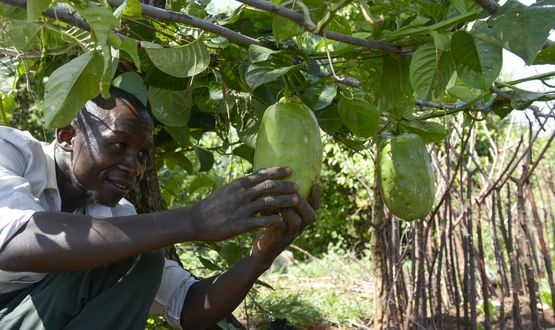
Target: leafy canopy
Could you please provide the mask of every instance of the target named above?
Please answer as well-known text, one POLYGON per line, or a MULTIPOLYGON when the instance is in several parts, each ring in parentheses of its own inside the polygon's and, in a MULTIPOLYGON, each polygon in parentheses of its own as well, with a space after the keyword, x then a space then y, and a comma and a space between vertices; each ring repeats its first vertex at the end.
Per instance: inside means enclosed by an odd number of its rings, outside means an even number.
MULTIPOLYGON (((77 0, 54 3, 42 0, 0 1, 2 24, 1 49, 17 70, 2 75, 12 82, 1 84, 1 117, 7 125, 15 107, 13 94, 21 77, 32 75, 34 88, 44 100, 42 107, 46 127, 59 127, 69 122, 88 99, 98 94, 107 95, 110 83, 129 90, 150 107, 159 124, 158 141, 163 158, 192 172, 191 156, 198 161, 198 170, 209 170, 214 162, 211 151, 194 146, 204 131, 214 131, 226 141, 219 151, 231 149, 250 162, 259 119, 264 109, 285 95, 297 95, 315 112, 321 128, 333 139, 353 149, 367 148, 382 132, 419 134, 427 143, 438 142, 445 138, 447 132, 435 118, 459 112, 504 116, 513 109, 526 109, 533 101, 554 99, 554 94, 520 89, 512 83, 500 80, 503 47, 519 56, 528 64, 555 64, 555 54, 547 39, 555 24, 555 0, 544 0, 528 6, 512 0, 490 13, 471 0, 407 0, 374 2, 368 1, 273 1, 253 0, 241 2, 168 0, 163 9, 140 4, 137 0, 118 0, 98 1, 77 0), (230 128, 237 132, 236 138, 230 138, 230 128)), ((555 75, 551 73, 530 79, 547 80, 555 75)))

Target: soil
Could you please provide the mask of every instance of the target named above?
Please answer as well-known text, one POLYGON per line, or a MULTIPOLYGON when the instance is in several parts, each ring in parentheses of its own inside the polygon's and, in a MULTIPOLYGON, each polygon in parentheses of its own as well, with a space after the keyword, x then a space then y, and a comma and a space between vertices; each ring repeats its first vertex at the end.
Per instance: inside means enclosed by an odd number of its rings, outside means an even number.
MULTIPOLYGON (((457 319, 457 312, 455 308, 451 308, 442 315, 433 319, 426 320, 422 326, 411 328, 411 329, 433 329, 444 330, 466 329, 464 321, 462 307, 460 310, 460 317, 457 319)), ((500 309, 495 316, 495 321, 491 326, 491 330, 514 329, 512 313, 512 299, 505 297, 504 316, 504 325, 499 319, 500 309)), ((286 319, 282 318, 273 321, 268 328, 272 330, 341 330, 346 328, 331 326, 316 325, 302 329, 291 326, 286 319)), ((533 329, 533 325, 531 313, 528 301, 526 297, 519 297, 520 315, 522 326, 519 330, 533 329)), ((538 308, 539 320, 540 329, 546 329, 555 328, 555 320, 554 311, 550 309, 544 309, 538 308)), ((371 325, 361 325, 360 327, 354 326, 348 329, 373 329, 371 325)), ((483 315, 479 315, 478 322, 484 329, 484 322, 485 320, 483 315)), ((389 330, 396 330, 401 328, 393 326, 389 330)))

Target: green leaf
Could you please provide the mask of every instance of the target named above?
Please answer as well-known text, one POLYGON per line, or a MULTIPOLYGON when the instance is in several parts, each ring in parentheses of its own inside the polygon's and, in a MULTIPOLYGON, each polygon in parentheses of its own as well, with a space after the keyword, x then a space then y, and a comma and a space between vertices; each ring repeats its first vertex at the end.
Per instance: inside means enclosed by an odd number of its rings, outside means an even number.
POLYGON ((27 13, 25 9, 22 9, 8 5, 2 4, 0 4, 0 16, 12 20, 26 20, 27 16, 27 13))
POLYGON ((341 118, 338 113, 337 105, 331 103, 331 105, 322 110, 315 113, 319 124, 321 128, 329 134, 334 135, 339 132, 343 131, 345 127, 341 118))
POLYGON ((203 190, 207 190, 209 191, 213 189, 215 184, 214 180, 210 175, 203 173, 197 174, 187 188, 188 193, 192 195, 193 194, 199 192, 203 190))
POLYGON ((189 159, 181 152, 170 152, 165 154, 164 155, 164 159, 165 159, 177 165, 183 169, 189 174, 193 174, 193 165, 189 159))
POLYGON ((113 85, 126 91, 137 97, 146 107, 148 96, 148 91, 146 86, 141 76, 134 72, 125 72, 114 79, 113 85))
POLYGON ((317 98, 316 102, 312 108, 313 111, 317 111, 323 109, 328 106, 332 103, 337 94, 337 84, 327 84, 322 88, 323 87, 318 88, 318 91, 317 98))
POLYGON ((418 135, 422 138, 425 143, 440 142, 444 140, 447 136, 447 131, 444 126, 438 123, 430 121, 408 120, 404 120, 400 122, 400 125, 405 132, 409 133, 413 133, 418 135))
POLYGON ((513 111, 513 109, 509 101, 504 100, 501 102, 494 102, 492 106, 492 111, 501 119, 505 118, 507 115, 513 111))
POLYGON ((150 87, 148 93, 148 99, 151 106, 151 111, 156 119, 165 125, 170 126, 183 126, 187 124, 190 116, 191 106, 191 102, 186 102, 186 91, 177 91, 162 89, 154 87, 150 87))
POLYGON ((460 14, 463 14, 467 12, 466 3, 465 5, 465 0, 451 0, 449 1, 451 5, 451 6, 455 8, 460 14))
POLYGON ((77 7, 75 7, 81 16, 89 23, 94 36, 96 40, 100 45, 104 45, 107 41, 108 35, 116 27, 117 21, 116 17, 112 16, 112 11, 101 4, 96 2, 88 1, 86 9, 80 9, 77 7))
POLYGON ((119 60, 119 50, 112 48, 106 45, 103 49, 104 66, 103 75, 101 83, 101 92, 102 96, 106 98, 109 97, 109 89, 112 84, 112 80, 117 69, 118 64, 119 60))
POLYGON ((555 64, 555 45, 551 45, 551 46, 545 48, 540 51, 535 59, 534 63, 535 65, 548 64, 555 64))
POLYGON ((450 51, 451 35, 450 33, 441 33, 436 31, 432 31, 431 34, 433 38, 434 46, 435 44, 436 48, 442 51, 450 51))
POLYGON ((124 51, 130 56, 133 61, 139 72, 141 71, 141 64, 138 53, 138 46, 136 42, 132 39, 122 39, 120 45, 119 44, 119 49, 124 51))
POLYGON ((214 163, 214 158, 213 154, 209 151, 203 148, 195 146, 194 148, 198 158, 200 162, 200 167, 199 172, 204 172, 209 171, 212 167, 214 163))
POLYGON ((351 35, 352 31, 351 30, 351 22, 344 17, 342 16, 334 15, 333 18, 326 27, 327 30, 347 35, 351 35))
POLYGON ((197 39, 192 43, 188 45, 174 48, 164 48, 152 47, 152 45, 142 44, 151 60, 156 67, 166 74, 181 78, 193 76, 202 72, 207 69, 210 61, 208 51, 201 39, 197 39))
POLYGON ((411 61, 410 68, 410 78, 412 86, 417 97, 428 101, 434 97, 439 97, 445 88, 454 71, 454 64, 450 53, 441 51, 432 43, 428 43, 419 47, 416 51, 411 61))
POLYGON ((448 88, 447 92, 451 96, 456 98, 468 104, 472 104, 480 99, 485 92, 480 89, 476 89, 468 86, 467 84, 457 77, 455 77, 454 84, 452 87, 448 88))
POLYGON ((404 56, 384 56, 383 61, 381 80, 381 90, 378 101, 381 112, 388 112, 391 119, 398 119, 411 113, 414 108, 414 100, 413 93, 410 82, 410 57, 404 56))
POLYGON ((270 59, 273 54, 279 53, 279 51, 275 51, 261 46, 255 45, 250 45, 248 50, 248 54, 250 62, 252 63, 256 63, 264 61, 270 59))
POLYGON ((508 0, 487 22, 492 28, 494 34, 502 43, 504 47, 520 57, 529 65, 533 64, 537 54, 542 48, 549 35, 551 29, 555 28, 555 6, 553 1, 538 1, 528 7, 515 0, 508 0))
POLYGON ((150 86, 171 90, 184 90, 188 88, 190 83, 190 78, 179 78, 165 73, 155 67, 151 67, 147 72, 145 76, 145 83, 150 86))
POLYGON ((40 49, 41 45, 39 34, 40 26, 34 23, 25 23, 15 22, 6 26, 5 34, 3 34, 3 44, 5 41, 5 45, 13 47, 20 51, 32 50, 36 50, 40 49))
POLYGON ((198 257, 198 258, 202 265, 209 270, 214 271, 219 271, 220 269, 221 268, 209 260, 203 257, 199 256, 198 257))
POLYGON ((337 110, 343 122, 352 134, 364 138, 368 138, 374 135, 378 131, 379 127, 380 112, 376 107, 364 100, 362 92, 356 93, 341 92, 338 104, 337 110))
POLYGON ((30 21, 34 21, 41 17, 42 12, 49 8, 50 4, 50 0, 28 0, 27 3, 27 20, 30 21))
POLYGON ((87 52, 74 59, 60 67, 51 74, 45 88, 45 101, 43 106, 45 113, 45 118, 46 126, 50 128, 61 127, 67 124, 72 120, 87 101, 97 96, 100 91, 100 85, 104 68, 102 56, 95 52, 87 52))
POLYGON ((291 70, 297 69, 301 68, 304 64, 300 64, 291 66, 284 67, 278 64, 267 62, 262 63, 249 65, 249 66, 245 74, 245 79, 247 84, 250 88, 252 90, 256 89, 259 86, 264 84, 275 80, 281 77, 291 70))
POLYGON ((298 35, 302 31, 300 26, 290 20, 280 16, 274 14, 272 24, 272 29, 273 35, 275 39, 278 43, 284 40, 292 37, 298 35))
POLYGON ((539 100, 546 95, 542 94, 544 93, 540 93, 528 91, 517 88, 513 88, 513 90, 511 93, 511 106, 515 109, 519 110, 523 110, 527 108, 535 101, 539 100))
POLYGON ((254 155, 254 148, 252 148, 244 144, 241 145, 233 149, 232 153, 246 160, 250 163, 252 164, 253 163, 254 155))
POLYGON ((141 17, 142 13, 142 9, 138 0, 125 0, 125 6, 123 10, 123 14, 127 16, 136 17, 141 17))
POLYGON ((451 49, 453 58, 455 62, 458 76, 470 86, 479 89, 487 90, 498 76, 501 70, 502 62, 502 49, 495 45, 475 37, 470 33, 463 31, 458 31, 453 36, 451 42, 451 49))
POLYGON ((189 128, 186 126, 176 127, 168 126, 164 126, 164 128, 173 139, 175 141, 179 143, 180 145, 184 146, 191 145, 190 141, 189 128))

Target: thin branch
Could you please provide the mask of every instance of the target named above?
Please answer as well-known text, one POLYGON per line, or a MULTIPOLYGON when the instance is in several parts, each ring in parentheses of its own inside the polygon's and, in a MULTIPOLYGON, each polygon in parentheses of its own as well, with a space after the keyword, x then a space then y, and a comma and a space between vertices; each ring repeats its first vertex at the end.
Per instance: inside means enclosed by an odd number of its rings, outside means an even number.
POLYGON ((19 58, 39 58, 41 57, 41 53, 40 51, 36 51, 20 52, 16 49, 0 47, 0 54, 7 56, 19 58))
POLYGON ((490 14, 493 14, 498 11, 500 7, 495 1, 491 0, 476 0, 474 1, 490 14))
POLYGON ((323 18, 316 24, 315 33, 317 33, 326 27, 329 23, 334 17, 337 12, 341 9, 350 4, 353 0, 343 0, 343 1, 337 4, 332 5, 328 3, 328 9, 325 14, 323 18))
POLYGON ((324 37, 349 44, 380 50, 386 53, 402 53, 401 47, 399 46, 387 44, 374 40, 357 38, 331 31, 325 29, 317 33, 308 27, 304 16, 295 11, 267 1, 261 0, 237 0, 240 2, 252 7, 266 11, 286 18, 294 22, 306 31, 311 32, 324 37))
MULTIPOLYGON (((140 4, 142 9, 143 16, 157 19, 163 21, 169 21, 182 23, 191 26, 222 36, 239 45, 246 46, 253 44, 259 45, 260 44, 257 40, 221 26, 207 22, 197 18, 178 12, 166 10, 143 4, 140 4)), ((56 6, 43 12, 43 16, 61 21, 90 32, 90 26, 80 18, 70 13, 68 13, 66 9, 62 9, 56 6)), ((1 3, 24 9, 26 8, 27 0, 0 0, 1 3)), ((109 0, 108 3, 113 6, 117 6, 121 5, 122 1, 118 0, 109 0)), ((128 38, 128 37, 114 31, 119 38, 128 38)))
MULTIPOLYGON (((67 10, 62 8, 58 6, 53 6, 55 7, 50 8, 43 12, 43 16, 55 19, 90 32, 90 27, 88 23, 85 23, 82 19, 67 12, 67 10)), ((27 5, 27 1, 23 0, 0 0, 0 4, 1 3, 16 7, 23 9, 26 9, 27 5)))
MULTIPOLYGON (((60 21, 84 30, 90 32, 91 30, 90 25, 82 20, 81 18, 73 14, 68 12, 66 8, 57 5, 53 7, 48 9, 42 13, 43 16, 60 21)), ((0 0, 0 3, 6 4, 15 7, 26 9, 27 5, 27 0, 0 0)), ((122 39, 128 39, 130 38, 120 33, 113 31, 117 36, 122 39)))
MULTIPOLYGON (((153 18, 164 21, 169 21, 181 23, 207 31, 226 38, 232 42, 242 46, 248 46, 253 44, 260 45, 260 43, 255 39, 244 35, 229 29, 203 20, 183 13, 167 10, 144 4, 140 4, 142 9, 142 15, 146 17, 153 18)), ((108 0, 108 3, 112 6, 116 7, 122 4, 123 1, 119 0, 108 0)))

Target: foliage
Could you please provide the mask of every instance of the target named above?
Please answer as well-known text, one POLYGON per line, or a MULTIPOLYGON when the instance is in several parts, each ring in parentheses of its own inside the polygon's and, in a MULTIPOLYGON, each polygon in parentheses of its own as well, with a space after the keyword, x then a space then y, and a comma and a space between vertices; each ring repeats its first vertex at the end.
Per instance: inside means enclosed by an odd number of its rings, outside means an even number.
MULTIPOLYGON (((474 279, 476 243, 484 239, 486 260, 493 260, 491 243, 503 235, 489 233, 497 224, 483 223, 487 235, 472 227, 472 214, 493 217, 483 209, 472 209, 477 203, 471 196, 485 192, 510 157, 505 128, 493 124, 514 110, 530 109, 534 102, 554 100, 554 91, 524 90, 519 84, 527 81, 550 82, 555 72, 509 81, 500 76, 503 49, 513 52, 528 64, 555 64, 554 47, 546 39, 555 26, 555 1, 542 0, 528 6, 513 0, 486 10, 472 0, 324 1, 248 1, 259 9, 229 2, 219 7, 216 1, 167 0, 165 9, 155 10, 136 1, 64 1, 56 4, 56 10, 46 10, 52 3, 42 0, 0 0, 0 120, 5 124, 29 130, 48 141, 52 128, 67 124, 88 98, 98 94, 107 95, 110 83, 131 91, 148 106, 156 120, 156 155, 163 195, 169 208, 191 204, 232 179, 250 171, 258 126, 264 110, 284 96, 298 96, 316 115, 324 140, 325 161, 322 173, 323 203, 318 222, 295 243, 318 256, 329 250, 364 254, 369 237, 374 167, 371 160, 376 141, 384 134, 417 133, 433 152, 438 169, 443 169, 436 178, 445 190, 438 189, 437 212, 425 222, 381 228, 399 236, 392 241, 408 247, 391 266, 403 282, 403 272, 415 284, 418 297, 427 290, 415 276, 435 277, 424 268, 443 276, 441 253, 462 258, 445 262, 456 275, 441 280, 452 291, 460 290, 456 283, 462 279, 474 287, 464 291, 465 314, 470 306, 476 312, 476 296, 467 296, 481 282, 474 279), (429 244, 430 251, 416 248, 416 238, 424 239, 419 223, 433 234, 434 242, 443 236, 459 238, 459 244, 429 244), (447 230, 447 219, 452 226, 454 217, 460 217, 454 228, 447 230), (261 8, 281 4, 278 11, 261 8), (476 135, 479 125, 487 127, 476 135)), ((201 264, 212 271, 228 266, 247 248, 251 238, 247 235, 230 242, 195 248, 201 264)), ((513 243, 499 239, 502 253, 497 266, 511 260, 508 250, 514 244, 521 249, 530 249, 521 230, 513 243)), ((539 204, 545 214, 551 214, 549 182, 533 179, 528 182, 545 192, 539 204)), ((522 157, 500 177, 503 181, 494 189, 515 188, 514 176, 522 157)), ((337 299, 313 297, 313 301, 327 300, 348 310, 344 315, 359 315, 337 299)), ((496 195, 508 205, 505 217, 514 216, 513 199, 496 195)), ((536 119, 551 115, 532 108, 536 119)), ((407 308, 410 317, 417 315, 416 304, 407 308)), ((531 151, 534 156, 546 143, 542 142, 531 151)), ((549 177, 553 171, 550 167, 540 169, 549 177)), ((342 325, 343 319, 339 316, 332 322, 342 325)), ((393 297, 403 307, 403 297, 393 297)), ((317 309, 319 315, 326 315, 325 308, 317 309)), ((268 302, 286 302, 279 297, 268 302)), ((520 226, 527 224, 519 214, 520 226)), ((521 147, 515 155, 525 155, 521 147)))
POLYGON ((278 320, 288 320, 288 325, 297 328, 305 328, 311 326, 330 326, 347 329, 368 323, 371 318, 372 300, 368 295, 371 289, 363 285, 368 284, 371 273, 368 259, 358 259, 351 253, 335 253, 331 252, 311 261, 288 266, 285 272, 271 272, 264 275, 263 280, 271 283, 275 290, 263 289, 251 296, 239 312, 243 314, 248 313, 252 324, 258 329, 267 328, 278 320))

